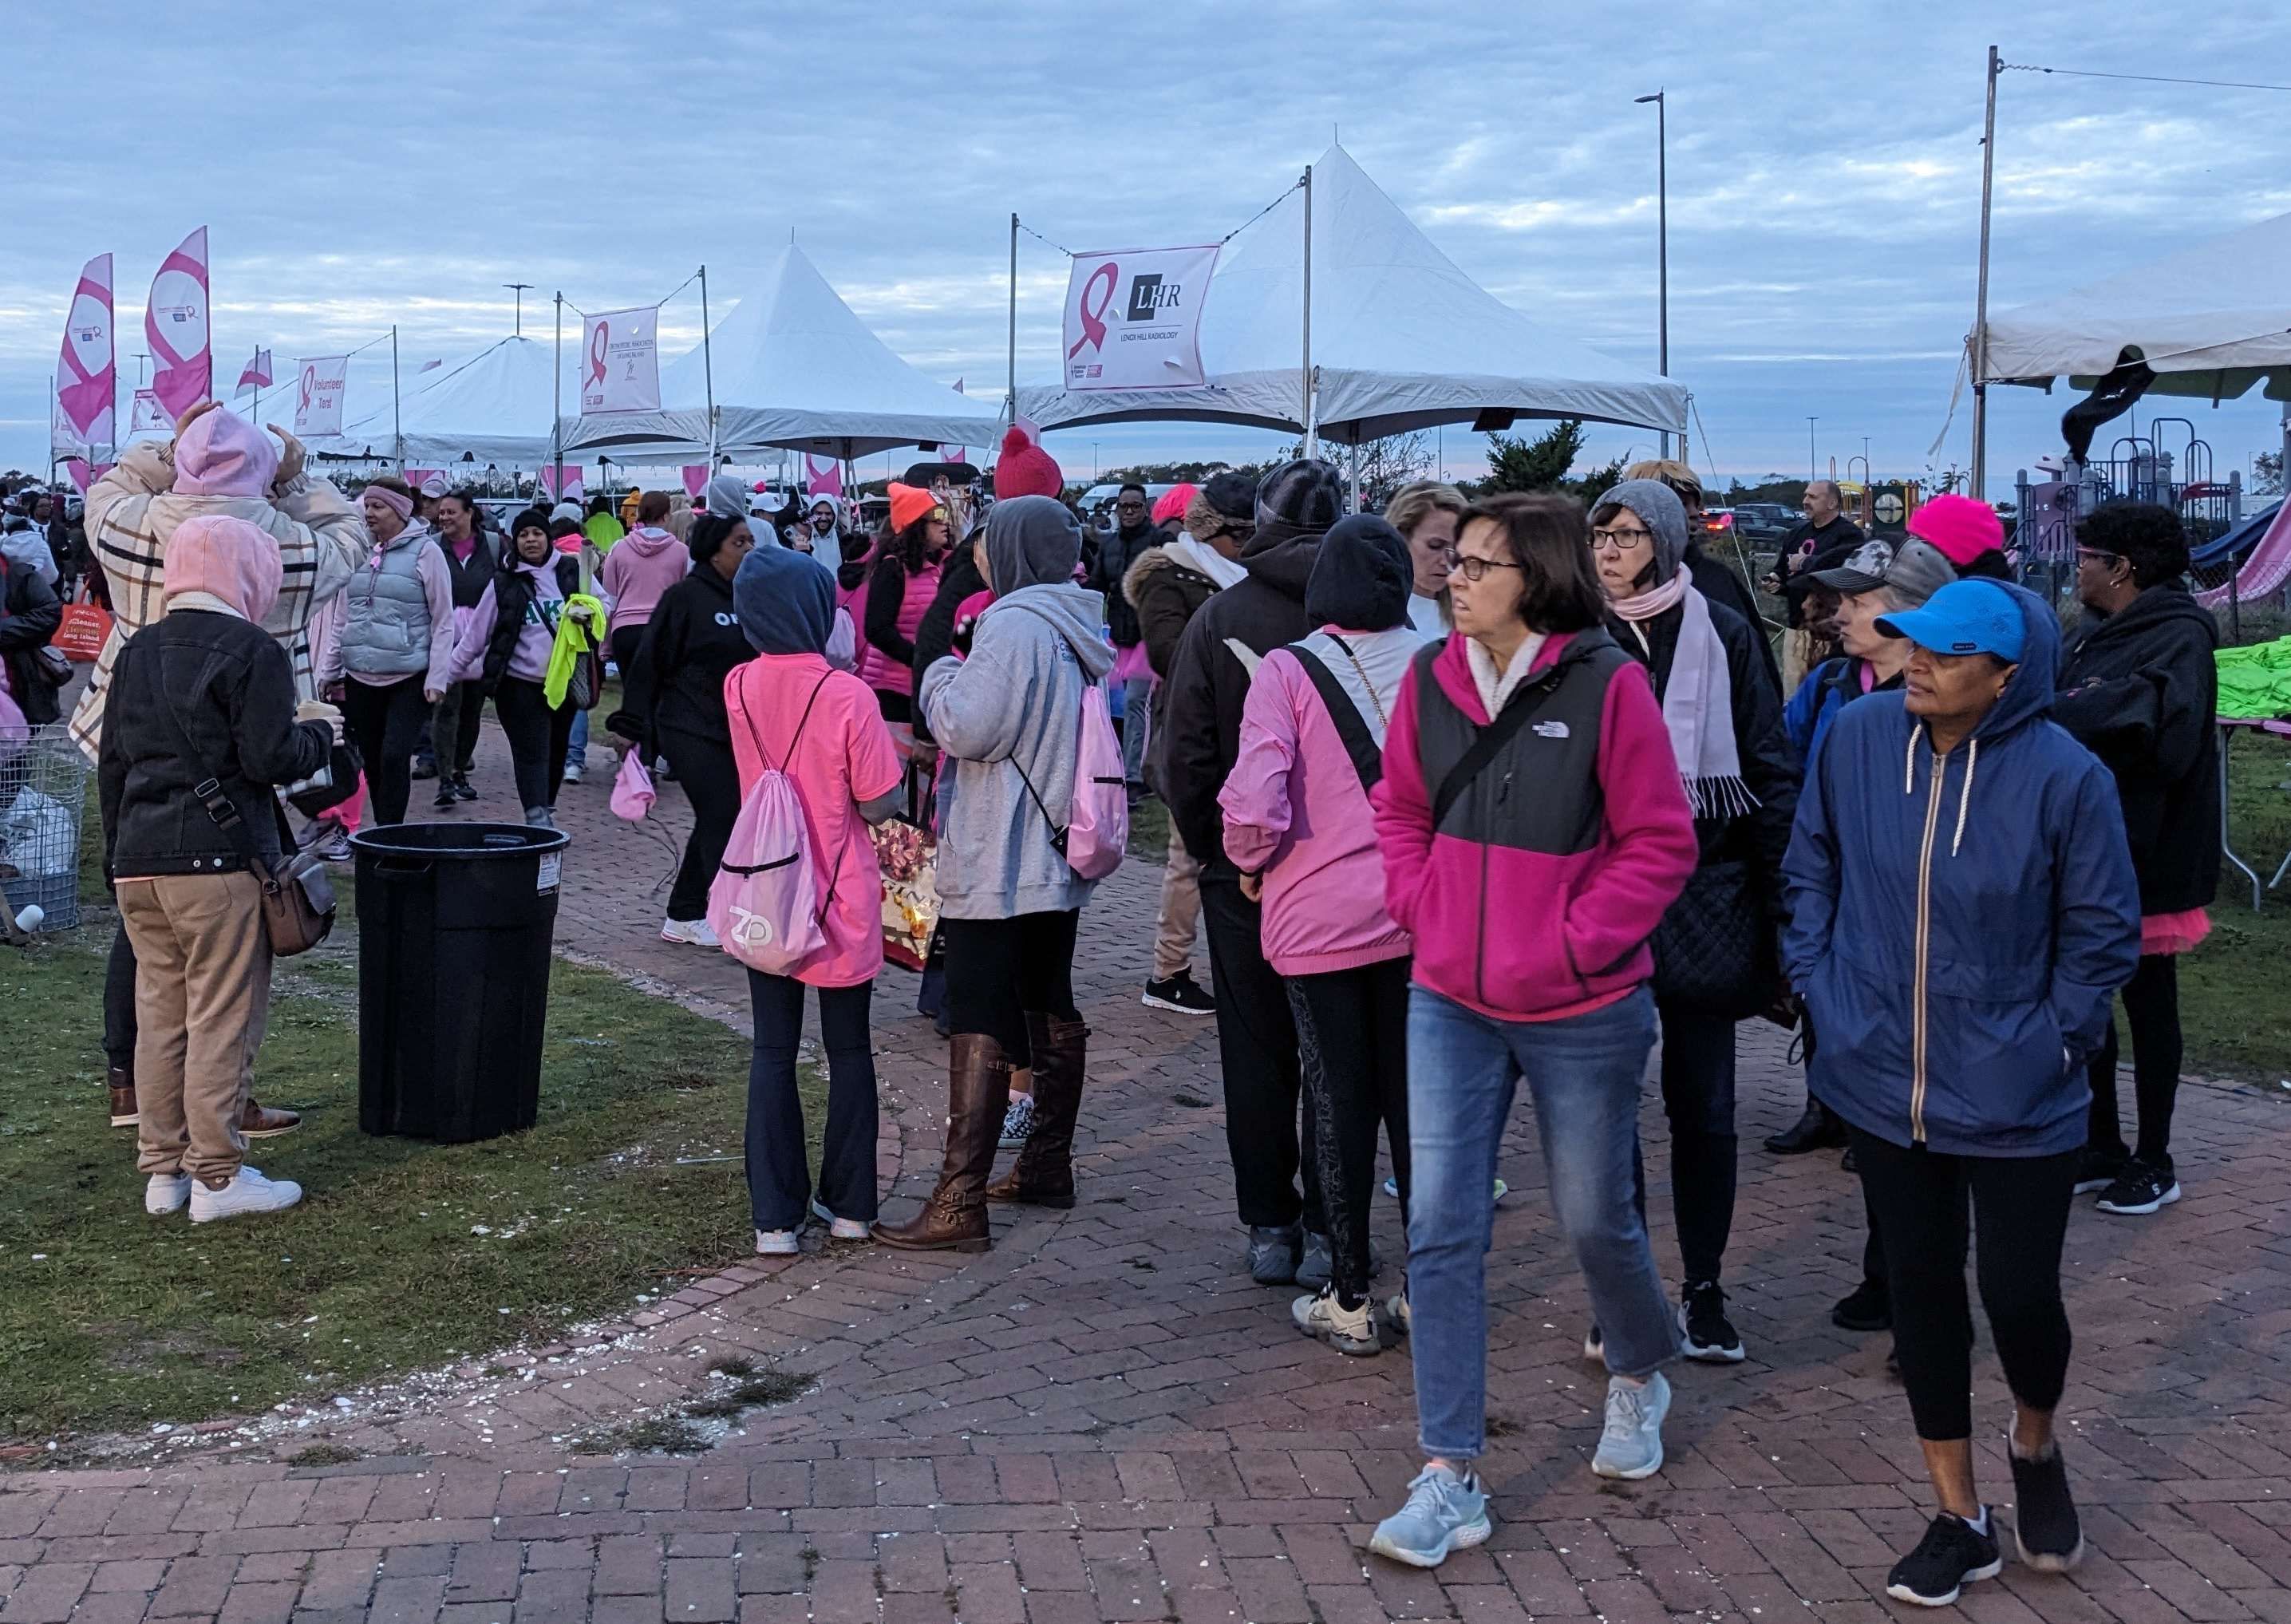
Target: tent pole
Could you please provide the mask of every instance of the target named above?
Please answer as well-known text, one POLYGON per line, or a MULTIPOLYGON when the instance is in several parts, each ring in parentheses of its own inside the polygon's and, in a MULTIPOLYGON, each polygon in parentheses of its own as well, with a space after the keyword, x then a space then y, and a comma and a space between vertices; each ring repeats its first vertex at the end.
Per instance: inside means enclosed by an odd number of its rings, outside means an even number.
POLYGON ((1359 436, 1359 426, 1356 422, 1353 426, 1350 462, 1350 511, 1356 514, 1362 511, 1361 487, 1361 459, 1359 436))
POLYGON ((405 470, 402 429, 400 419, 398 329, 394 323, 391 329, 393 406, 393 431, 396 458, 401 478, 405 470))
POLYGON ((1311 359, 1310 314, 1312 276, 1312 229, 1313 170, 1307 165, 1299 182, 1305 195, 1302 319, 1301 324, 1302 437, 1301 452, 1306 458, 1315 458, 1318 450, 1314 382, 1311 359))
POLYGON ((1988 350, 1987 310, 1990 268, 1996 94, 2000 62, 1998 48, 1992 44, 1988 50, 1976 319, 1972 342, 1973 407, 1970 493, 1976 500, 1985 500, 1988 350))
POLYGON ((1005 422, 1014 423, 1016 416, 1015 390, 1015 355, 1017 294, 1017 269, 1019 217, 1014 210, 1010 217, 1008 345, 1008 369, 1005 422))
POLYGON ((708 329, 709 311, 705 265, 702 264, 698 270, 703 320, 703 376, 707 398, 709 477, 712 480, 718 472, 717 459, 719 450, 717 411, 712 396, 712 350, 708 329))
POLYGON ((558 490, 562 488, 561 400, 561 365, 563 296, 560 289, 555 295, 555 318, 552 430, 551 438, 552 479, 558 490))

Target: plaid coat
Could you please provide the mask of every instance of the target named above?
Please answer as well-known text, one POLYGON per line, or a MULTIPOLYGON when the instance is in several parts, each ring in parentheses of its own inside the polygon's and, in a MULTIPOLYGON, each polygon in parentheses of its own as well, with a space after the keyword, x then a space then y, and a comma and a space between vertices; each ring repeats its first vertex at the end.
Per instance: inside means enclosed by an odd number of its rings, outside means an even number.
POLYGON ((92 761, 99 755, 105 705, 113 666, 124 640, 165 615, 164 563, 166 542, 179 524, 197 515, 221 515, 246 519, 275 536, 280 547, 284 574, 279 596, 262 625, 287 648, 301 700, 318 697, 309 623, 317 607, 342 593, 371 543, 361 512, 326 481, 304 473, 274 490, 269 499, 176 495, 171 443, 145 440, 125 448, 118 462, 87 494, 84 522, 91 552, 109 583, 115 624, 70 722, 71 736, 92 761))

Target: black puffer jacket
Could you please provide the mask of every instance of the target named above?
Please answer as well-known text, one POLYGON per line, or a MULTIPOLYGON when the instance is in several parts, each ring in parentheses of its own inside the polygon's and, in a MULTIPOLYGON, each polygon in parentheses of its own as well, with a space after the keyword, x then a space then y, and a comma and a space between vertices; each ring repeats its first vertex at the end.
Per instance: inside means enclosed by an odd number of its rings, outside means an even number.
POLYGON ((1116 647, 1129 647, 1142 640, 1142 632, 1137 614, 1124 594, 1122 583, 1134 560, 1168 538, 1163 532, 1148 523, 1133 529, 1117 529, 1104 535, 1084 584, 1105 595, 1106 623, 1116 647))
POLYGON ((2216 712, 2216 623, 2179 581, 2149 588, 2117 614, 2101 618, 2089 611, 2068 640, 2053 717, 2109 767, 2116 779, 2144 914, 2169 913, 2207 905, 2215 898, 2221 860, 2216 712))
POLYGON ((192 789, 213 774, 237 810, 253 846, 269 863, 281 852, 281 820, 270 786, 294 783, 329 761, 333 731, 325 721, 296 722, 296 689, 289 655, 275 638, 241 618, 216 611, 177 608, 125 642, 115 664, 98 768, 107 874, 112 878, 237 872, 246 866, 237 848, 192 789))
MULTIPOLYGON (((495 694, 506 672, 525 623, 526 615, 537 593, 528 575, 518 568, 519 558, 513 547, 502 553, 493 579, 497 616, 485 654, 478 679, 482 692, 490 696, 495 694)), ((580 566, 575 556, 559 553, 554 566, 560 595, 568 599, 580 591, 580 566)))
POLYGON ((62 606, 53 589, 36 573, 0 555, 0 663, 4 663, 9 688, 28 721, 34 725, 56 721, 60 715, 56 687, 39 669, 35 651, 49 644, 60 624, 62 606))
POLYGON ((664 728, 730 745, 723 683, 732 670, 755 657, 734 612, 731 584, 711 563, 701 564, 662 594, 647 622, 636 655, 623 675, 623 703, 605 720, 607 731, 643 744, 648 760, 658 752, 658 734, 664 728))
POLYGON ((1239 725, 1253 671, 1228 646, 1236 642, 1258 656, 1305 637, 1315 629, 1304 607, 1305 590, 1322 536, 1314 533, 1276 539, 1241 559, 1249 578, 1211 596, 1194 615, 1178 646, 1162 714, 1165 730, 1158 755, 1161 788, 1186 848, 1213 870, 1230 874, 1233 867, 1224 855, 1219 792, 1236 760, 1239 725))

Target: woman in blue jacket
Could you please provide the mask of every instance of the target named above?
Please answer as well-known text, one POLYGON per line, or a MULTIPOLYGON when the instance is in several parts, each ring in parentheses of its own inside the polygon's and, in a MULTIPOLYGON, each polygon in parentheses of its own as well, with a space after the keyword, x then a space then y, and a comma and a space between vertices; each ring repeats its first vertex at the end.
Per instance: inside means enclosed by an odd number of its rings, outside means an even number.
POLYGON ((1999 1542, 1973 1484, 1969 1396, 1971 1325, 1964 1278, 1965 1195, 1971 1194, 1981 1294, 2016 1409, 2009 1442, 2021 1558, 2041 1571, 2065 1571, 2084 1544, 2053 1427, 2071 1344, 2058 1276, 2089 1096, 2084 1064, 2102 1044, 2112 994, 2137 969, 2141 937, 2136 887, 2113 779, 2101 763, 2050 719, 2061 647, 2055 616, 2035 595, 2000 582, 1967 579, 1941 588, 1923 608, 1885 615, 1878 629, 1914 643, 1902 694, 1876 694, 1837 713, 1805 782, 1785 869, 1794 916, 1784 945, 1789 974, 1822 1038, 1809 1080, 1815 1096, 1844 1119, 1885 1247, 1899 1362, 1940 1510, 1920 1545, 1892 1570, 1888 1595, 1930 1606, 1955 1601, 1961 1583, 2000 1571, 1999 1542))

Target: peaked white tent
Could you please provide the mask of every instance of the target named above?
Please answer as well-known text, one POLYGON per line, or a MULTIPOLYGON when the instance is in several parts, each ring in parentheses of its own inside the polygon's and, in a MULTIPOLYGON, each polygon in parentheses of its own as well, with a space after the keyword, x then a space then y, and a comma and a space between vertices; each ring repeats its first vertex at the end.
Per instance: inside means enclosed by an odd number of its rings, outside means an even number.
POLYGON ((992 445, 1001 430, 1000 411, 934 382, 899 358, 859 319, 797 246, 790 245, 714 329, 708 342, 663 368, 661 411, 567 418, 564 430, 567 459, 604 454, 619 462, 703 456, 710 446, 706 406, 711 373, 719 416, 715 445, 733 455, 777 447, 848 459, 904 444, 992 445))
POLYGON ((2183 249, 2057 296, 2005 311, 1990 320, 1987 373, 1990 379, 2041 384, 2065 374, 2080 389, 2113 369, 2127 347, 2159 375, 2147 392, 2234 399, 2264 379, 2267 398, 2291 399, 2291 214, 2284 214, 2183 249))
MULTIPOLYGON (((405 461, 417 467, 462 462, 531 470, 547 463, 551 451, 551 427, 559 404, 551 368, 552 341, 512 335, 466 359, 409 380, 402 375, 395 422, 403 430, 405 461)), ((345 424, 342 432, 316 447, 332 455, 395 456, 396 434, 386 374, 380 387, 381 405, 345 424)), ((578 401, 578 335, 564 348, 563 400, 578 401)), ((364 390, 364 399, 375 399, 373 390, 364 390)))
MULTIPOLYGON (((1347 444, 1495 414, 1612 422, 1684 433, 1687 394, 1683 386, 1540 327, 1483 289, 1427 237, 1339 146, 1332 146, 1313 167, 1311 349, 1318 433, 1347 444)), ((1225 245, 1202 308, 1199 342, 1207 382, 1200 387, 1072 392, 1057 384, 1020 388, 1019 409, 1046 429, 1146 419, 1227 422, 1294 432, 1303 429, 1302 351, 1306 198, 1295 189, 1225 245)))

